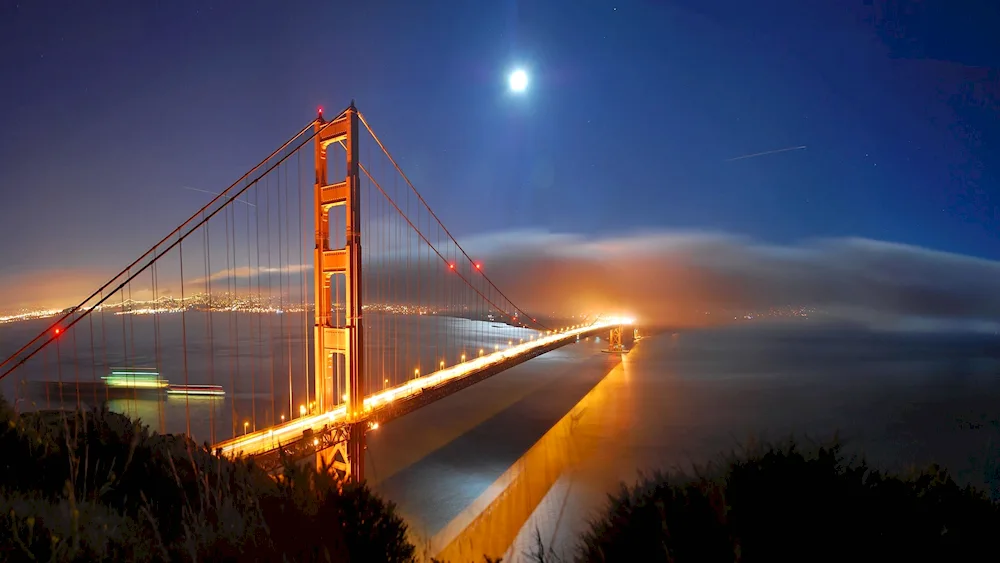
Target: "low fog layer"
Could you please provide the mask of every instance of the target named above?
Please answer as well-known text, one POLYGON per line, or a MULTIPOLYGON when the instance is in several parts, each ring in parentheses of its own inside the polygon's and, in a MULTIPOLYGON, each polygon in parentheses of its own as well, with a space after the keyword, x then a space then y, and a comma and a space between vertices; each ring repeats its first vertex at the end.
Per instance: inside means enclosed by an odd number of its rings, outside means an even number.
POLYGON ((729 234, 697 232, 659 232, 612 238, 595 238, 535 231, 521 231, 478 236, 464 242, 471 255, 487 257, 487 274, 516 301, 533 310, 616 309, 650 320, 671 323, 704 323, 706 310, 759 310, 789 305, 818 307, 831 317, 877 326, 904 328, 952 328, 995 331, 1000 321, 1000 292, 996 291, 1000 262, 929 250, 924 248, 856 238, 817 240, 787 246, 767 245, 729 234))
MULTIPOLYGON (((999 262, 904 245, 856 238, 817 240, 790 245, 770 245, 723 233, 693 232, 653 232, 613 238, 597 238, 537 231, 514 231, 475 236, 460 241, 473 258, 483 263, 485 273, 516 303, 531 313, 560 315, 599 311, 632 314, 644 322, 699 325, 733 319, 724 315, 787 306, 809 306, 822 310, 816 318, 850 321, 883 328, 953 329, 995 332, 1000 326, 999 262)), ((22 305, 68 307, 107 280, 105 272, 35 272, 0 280, 0 302, 4 309, 22 305)), ((233 274, 236 291, 246 291, 260 283, 267 292, 268 268, 239 268, 212 274, 214 291, 226 291, 226 279, 233 274)), ((416 274, 401 263, 387 265, 370 250, 366 286, 394 277, 396 287, 414 283, 416 274)), ((428 261, 422 268, 421 288, 437 287, 422 297, 426 300, 450 291, 438 285, 461 286, 460 278, 443 276, 428 261)), ((311 264, 270 268, 275 285, 282 269, 294 283, 283 287, 298 302, 302 278, 310 279, 311 264)), ((158 296, 179 295, 180 286, 166 268, 159 270, 158 296)), ((133 299, 152 298, 149 274, 142 274, 131 287, 133 299)), ((196 269, 187 280, 189 293, 205 287, 204 274, 196 269)), ((377 299, 376 286, 365 290, 367 299, 377 299)))

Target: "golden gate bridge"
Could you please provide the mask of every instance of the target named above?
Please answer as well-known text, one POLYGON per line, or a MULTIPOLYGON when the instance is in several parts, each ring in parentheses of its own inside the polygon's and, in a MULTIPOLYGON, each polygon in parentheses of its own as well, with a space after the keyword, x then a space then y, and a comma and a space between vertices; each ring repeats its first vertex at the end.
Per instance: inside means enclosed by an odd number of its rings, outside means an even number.
POLYGON ((224 455, 253 457, 266 469, 277 470, 285 460, 315 459, 346 478, 364 480, 365 434, 384 423, 520 363, 598 331, 610 331, 610 352, 622 352, 622 327, 632 319, 598 317, 559 326, 526 312, 488 278, 486 267, 467 253, 422 197, 353 103, 330 121, 319 115, 151 248, 75 306, 65 311, 0 365, 0 383, 19 409, 75 409, 116 404, 162 433, 184 433, 224 455))

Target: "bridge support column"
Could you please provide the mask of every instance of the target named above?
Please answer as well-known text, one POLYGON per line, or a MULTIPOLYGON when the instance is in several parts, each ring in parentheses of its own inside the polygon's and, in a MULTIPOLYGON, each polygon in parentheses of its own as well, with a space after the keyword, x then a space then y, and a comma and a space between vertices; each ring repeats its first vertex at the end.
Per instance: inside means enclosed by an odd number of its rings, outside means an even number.
POLYGON ((357 482, 361 482, 365 480, 364 459, 366 447, 366 438, 367 422, 363 421, 351 424, 347 448, 350 478, 357 482))
POLYGON ((626 351, 623 342, 623 325, 612 326, 610 330, 608 349, 604 352, 611 353, 622 353, 626 351))
POLYGON ((321 114, 315 124, 315 161, 316 171, 314 192, 315 245, 314 250, 315 318, 314 331, 315 361, 314 373, 316 413, 331 411, 343 399, 336 396, 337 356, 342 356, 345 375, 345 398, 348 422, 352 424, 347 446, 347 474, 350 479, 363 480, 364 446, 364 390, 362 295, 362 252, 360 216, 358 138, 358 113, 352 101, 351 106, 332 121, 325 122, 321 114), (343 145, 346 155, 346 177, 342 182, 327 183, 327 147, 334 143, 343 145), (343 206, 345 214, 345 244, 343 248, 330 249, 329 214, 331 208, 343 206), (335 326, 330 289, 332 276, 342 276, 345 288, 344 321, 342 326, 335 326))

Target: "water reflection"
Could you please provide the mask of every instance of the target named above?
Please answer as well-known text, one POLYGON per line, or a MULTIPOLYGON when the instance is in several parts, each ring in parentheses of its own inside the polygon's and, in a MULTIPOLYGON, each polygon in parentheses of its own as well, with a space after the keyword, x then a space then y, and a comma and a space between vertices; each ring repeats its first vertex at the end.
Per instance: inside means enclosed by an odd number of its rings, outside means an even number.
MULTIPOLYGON (((0 383, 0 391, 24 410, 92 407, 105 402, 112 410, 139 417, 154 430, 170 433, 186 432, 199 441, 217 442, 250 431, 261 429, 308 411, 314 384, 312 380, 312 315, 303 313, 265 314, 191 311, 183 315, 93 315, 84 319, 0 383), (100 380, 113 366, 154 369, 172 384, 222 385, 226 396, 213 400, 190 396, 168 397, 152 392, 110 396, 100 380)), ((538 336, 537 331, 486 321, 435 315, 408 315, 373 312, 365 315, 365 386, 372 391, 403 384, 417 372, 425 374, 478 356, 480 350, 494 350, 538 336)), ((0 325, 0 357, 5 357, 44 328, 52 319, 0 325)), ((334 396, 340 402, 347 388, 342 361, 334 367, 334 396)))
MULTIPOLYGON (((513 551, 520 547, 515 540, 559 479, 567 472, 591 463, 600 463, 599 458, 615 457, 613 449, 603 438, 626 430, 632 425, 626 361, 619 364, 592 390, 585 396, 512 466, 470 505, 431 540, 431 550, 443 560, 459 561, 474 560, 483 556, 511 558, 513 551)), ((548 523, 559 523, 564 505, 557 507, 557 515, 546 518, 548 523)))
POLYGON ((946 465, 960 482, 985 486, 1000 498, 1000 482, 993 460, 1000 459, 996 405, 1000 403, 1000 344, 995 338, 809 330, 722 329, 656 335, 643 340, 614 370, 599 361, 598 345, 585 343, 561 349, 562 357, 538 358, 450 397, 450 401, 386 425, 385 439, 369 448, 379 460, 407 458, 409 464, 378 484, 381 491, 396 502, 421 537, 431 538, 428 553, 439 549, 454 560, 481 560, 481 554, 504 555, 506 561, 520 561, 539 533, 546 546, 567 555, 587 523, 621 481, 634 482, 638 471, 684 468, 709 461, 751 440, 779 440, 791 435, 823 440, 838 433, 849 454, 864 454, 874 465, 897 470, 934 461, 946 465), (442 437, 420 442, 419 436, 436 428, 449 429, 442 437))

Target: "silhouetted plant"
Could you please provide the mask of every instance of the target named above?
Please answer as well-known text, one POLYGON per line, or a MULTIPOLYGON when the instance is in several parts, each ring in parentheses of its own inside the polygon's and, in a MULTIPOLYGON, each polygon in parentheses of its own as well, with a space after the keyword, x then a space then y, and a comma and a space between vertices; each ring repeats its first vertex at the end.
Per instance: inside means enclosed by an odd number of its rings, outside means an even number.
POLYGON ((870 468, 863 462, 845 461, 838 443, 804 453, 792 443, 750 450, 697 472, 696 478, 681 474, 654 474, 610 497, 606 513, 592 524, 579 546, 578 561, 749 561, 806 560, 812 561, 965 560, 996 559, 1000 552, 994 545, 1000 531, 1000 509, 988 496, 970 487, 959 487, 945 471, 936 466, 905 476, 891 476, 870 468))
POLYGON ((0 447, 4 447, 0 468, 5 469, 0 481, 0 561, 217 561, 413 561, 414 548, 406 540, 406 527, 391 503, 384 502, 363 485, 342 485, 327 474, 288 465, 286 478, 274 480, 250 461, 221 459, 185 437, 151 433, 144 425, 103 409, 77 413, 41 412, 17 415, 0 398, 0 447))
MULTIPOLYGON (((381 500, 365 486, 341 483, 329 472, 286 462, 282 479, 273 479, 249 461, 223 459, 183 437, 153 434, 145 426, 103 409, 79 413, 45 412, 16 415, 0 397, 0 542, 1 561, 346 561, 413 562, 416 548, 407 541, 407 529, 392 503, 381 500)), ((689 474, 656 473, 610 497, 606 513, 584 535, 577 554, 578 561, 755 561, 976 560, 998 557, 993 538, 1000 536, 1000 509, 988 496, 970 487, 959 487, 945 471, 935 466, 903 476, 885 474, 853 460, 845 460, 837 443, 803 452, 792 441, 775 446, 750 448, 689 474)), ((536 538, 536 546, 528 556, 541 563, 560 560, 536 538)))

